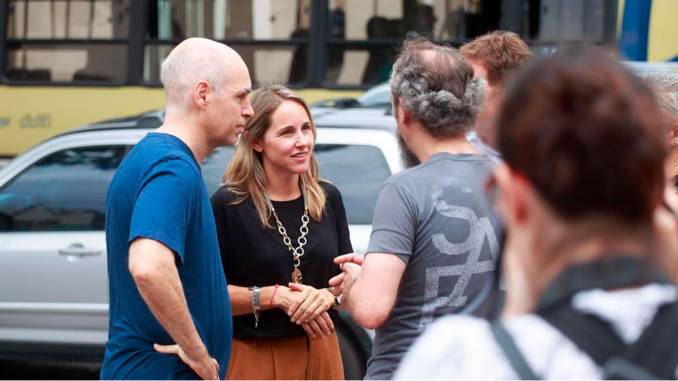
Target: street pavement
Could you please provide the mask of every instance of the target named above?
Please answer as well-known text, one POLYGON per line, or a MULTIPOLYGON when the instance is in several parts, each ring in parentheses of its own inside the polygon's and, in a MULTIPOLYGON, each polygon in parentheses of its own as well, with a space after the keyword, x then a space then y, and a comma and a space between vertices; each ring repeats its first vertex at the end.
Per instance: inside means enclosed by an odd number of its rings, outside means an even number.
POLYGON ((0 379, 33 380, 43 380, 47 379, 60 380, 86 380, 99 379, 99 370, 97 366, 87 366, 72 364, 55 364, 36 362, 21 362, 0 360, 0 379))

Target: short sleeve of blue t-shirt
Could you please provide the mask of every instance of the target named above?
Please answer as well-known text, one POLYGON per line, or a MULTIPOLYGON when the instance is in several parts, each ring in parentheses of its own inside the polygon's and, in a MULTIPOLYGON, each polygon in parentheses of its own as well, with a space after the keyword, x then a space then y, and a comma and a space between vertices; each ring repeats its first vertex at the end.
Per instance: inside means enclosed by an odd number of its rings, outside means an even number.
POLYGON ((138 238, 148 238, 162 243, 173 251, 182 265, 184 261, 186 234, 193 207, 196 202, 197 188, 199 179, 194 168, 183 159, 179 158, 165 160, 155 166, 145 175, 137 194, 137 198, 132 215, 130 227, 129 243, 138 238))

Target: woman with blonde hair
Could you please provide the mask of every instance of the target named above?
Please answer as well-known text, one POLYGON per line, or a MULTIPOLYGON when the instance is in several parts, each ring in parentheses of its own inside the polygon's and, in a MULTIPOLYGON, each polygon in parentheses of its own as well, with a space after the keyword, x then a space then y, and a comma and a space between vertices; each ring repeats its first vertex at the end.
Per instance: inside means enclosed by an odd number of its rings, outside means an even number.
POLYGON ((317 165, 313 155, 316 131, 306 102, 283 86, 267 86, 260 89, 251 100, 254 113, 241 136, 235 155, 224 175, 224 184, 211 198, 218 231, 223 267, 229 283, 228 289, 233 309, 234 338, 227 379, 343 379, 343 368, 333 321, 337 301, 334 289, 327 287, 328 280, 340 272, 332 258, 352 251, 346 215, 341 196, 336 187, 319 179, 317 165))

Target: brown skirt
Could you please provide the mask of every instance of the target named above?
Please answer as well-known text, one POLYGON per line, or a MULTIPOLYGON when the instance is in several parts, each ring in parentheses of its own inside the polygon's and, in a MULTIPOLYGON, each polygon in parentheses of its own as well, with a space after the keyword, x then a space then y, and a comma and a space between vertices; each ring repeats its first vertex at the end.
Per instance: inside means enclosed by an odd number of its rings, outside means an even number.
POLYGON ((307 336, 293 338, 273 339, 234 339, 227 372, 226 379, 304 379, 327 380, 343 380, 344 376, 342 360, 336 333, 327 336, 313 339, 307 336))

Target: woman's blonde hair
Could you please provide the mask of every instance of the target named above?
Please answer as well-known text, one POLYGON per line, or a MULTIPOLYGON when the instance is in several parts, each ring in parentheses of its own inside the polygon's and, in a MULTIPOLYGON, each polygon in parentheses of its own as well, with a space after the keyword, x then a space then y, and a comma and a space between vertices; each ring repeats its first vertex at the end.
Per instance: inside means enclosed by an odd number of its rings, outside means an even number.
MULTIPOLYGON (((253 96, 251 100, 254 115, 249 119, 244 132, 240 137, 234 157, 227 168, 223 177, 223 181, 236 196, 232 204, 238 204, 250 197, 264 227, 272 227, 269 222, 272 211, 267 201, 266 190, 266 178, 263 167, 261 154, 253 149, 253 143, 263 138, 271 123, 271 116, 284 101, 294 101, 303 107, 307 113, 311 122, 311 128, 315 141, 316 135, 316 129, 310 112, 304 100, 282 85, 267 85, 260 88, 253 96)), ((311 152, 309 169, 304 173, 300 174, 300 187, 311 218, 317 221, 321 221, 326 201, 326 196, 319 183, 317 164, 314 156, 311 152)))

